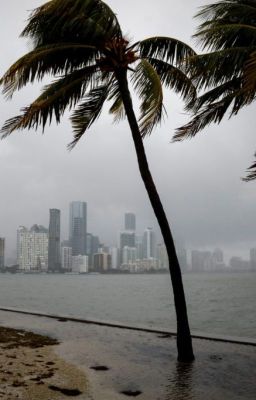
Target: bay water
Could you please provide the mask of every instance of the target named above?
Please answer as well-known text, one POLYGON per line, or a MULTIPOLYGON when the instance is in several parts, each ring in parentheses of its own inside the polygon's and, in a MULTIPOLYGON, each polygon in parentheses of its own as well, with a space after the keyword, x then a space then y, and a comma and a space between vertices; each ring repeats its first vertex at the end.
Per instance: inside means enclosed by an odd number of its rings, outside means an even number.
MULTIPOLYGON (((116 321, 132 325, 143 325, 154 328, 162 327, 175 330, 176 322, 170 278, 168 274, 157 274, 119 275, 115 274, 103 275, 35 274, 7 274, 0 274, 0 307, 15 307, 33 311, 101 320, 116 321)), ((256 273, 188 273, 183 275, 186 296, 191 330, 201 332, 234 336, 256 338, 256 273)))

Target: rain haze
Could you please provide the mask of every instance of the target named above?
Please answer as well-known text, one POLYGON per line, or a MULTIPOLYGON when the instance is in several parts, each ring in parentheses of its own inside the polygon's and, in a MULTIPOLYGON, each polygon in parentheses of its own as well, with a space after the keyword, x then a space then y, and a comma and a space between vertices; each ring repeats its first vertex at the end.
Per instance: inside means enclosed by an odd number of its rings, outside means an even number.
MULTIPOLYGON (((19 225, 31 226, 36 223, 49 226, 49 208, 59 208, 62 213, 62 239, 68 236, 68 205, 73 200, 86 201, 88 206, 88 231, 98 235, 105 245, 116 245, 119 230, 123 229, 123 214, 129 210, 136 214, 138 233, 148 226, 158 227, 139 173, 135 153, 127 121, 114 125, 106 107, 103 113, 71 153, 67 151, 67 145, 72 139, 72 128, 66 113, 60 125, 53 123, 45 128, 45 133, 30 131, 16 132, 0 143, 1 174, 0 178, 1 196, 0 219, 0 236, 6 237, 7 257, 11 262, 15 260, 16 246, 16 232, 19 225)), ((166 92, 164 102, 169 116, 144 142, 151 170, 175 236, 183 239, 187 249, 207 249, 222 248, 225 256, 238 255, 248 257, 250 247, 255 247, 255 208, 256 200, 255 183, 244 183, 240 178, 246 175, 245 169, 252 163, 255 147, 255 114, 252 107, 244 108, 237 116, 218 125, 211 125, 191 140, 173 144, 171 140, 175 129, 187 121, 182 102, 177 96, 166 92)), ((193 18, 199 6, 211 3, 205 0, 182 0, 178 2, 164 0, 152 1, 145 0, 124 2, 119 0, 109 0, 108 3, 116 13, 123 28, 129 39, 136 40, 157 35, 175 37, 188 43, 197 50, 201 50, 191 38, 197 23, 193 18)), ((2 75, 13 62, 29 50, 29 43, 19 37, 31 10, 44 2, 40 0, 10 0, 1 4, 1 49, 0 74, 2 75)), ((19 91, 10 102, 1 97, 1 127, 7 118, 17 115, 20 109, 30 103, 40 92, 41 85, 37 84, 19 91)))

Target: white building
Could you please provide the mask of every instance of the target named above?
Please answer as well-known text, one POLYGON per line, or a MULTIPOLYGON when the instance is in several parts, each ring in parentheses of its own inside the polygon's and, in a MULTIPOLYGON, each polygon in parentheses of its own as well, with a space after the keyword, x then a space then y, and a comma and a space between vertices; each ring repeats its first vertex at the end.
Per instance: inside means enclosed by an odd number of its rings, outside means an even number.
POLYGON ((62 246, 61 251, 61 265, 63 270, 67 271, 71 271, 72 269, 72 247, 66 246, 62 246))
POLYGON ((116 247, 111 247, 109 250, 109 252, 111 256, 111 267, 112 269, 116 269, 119 268, 120 264, 119 249, 116 247))
POLYGON ((123 262, 122 264, 134 263, 137 258, 137 251, 136 247, 134 247, 124 246, 123 249, 122 254, 122 258, 123 262))
POLYGON ((46 271, 48 267, 48 234, 46 229, 39 226, 35 225, 29 230, 23 226, 19 226, 17 233, 17 262, 19 266, 19 269, 26 271, 35 270, 39 270, 46 271))
POLYGON ((84 255, 75 255, 77 256, 72 256, 72 272, 85 273, 89 272, 88 271, 88 256, 84 255))
POLYGON ((162 243, 157 245, 157 252, 158 268, 161 269, 167 269, 169 268, 169 264, 167 252, 166 247, 164 243, 162 243))
POLYGON ((143 235, 143 258, 146 259, 155 258, 156 248, 156 239, 155 234, 152 228, 148 227, 150 228, 146 228, 143 235))

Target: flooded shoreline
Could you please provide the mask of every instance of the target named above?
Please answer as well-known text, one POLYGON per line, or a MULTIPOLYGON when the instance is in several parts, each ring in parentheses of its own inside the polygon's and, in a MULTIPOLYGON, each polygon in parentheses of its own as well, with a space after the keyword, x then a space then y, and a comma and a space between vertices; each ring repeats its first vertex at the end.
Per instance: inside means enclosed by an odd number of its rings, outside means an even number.
POLYGON ((97 400, 119 400, 129 398, 127 393, 134 394, 137 399, 144 400, 201 400, 206 398, 210 400, 216 400, 220 398, 227 400, 250 400, 254 399, 256 388, 255 378, 256 370, 256 348, 251 346, 244 346, 236 344, 214 342, 207 340, 193 339, 196 361, 190 365, 177 363, 176 358, 176 342, 174 338, 147 332, 137 332, 98 326, 89 325, 62 320, 57 321, 49 318, 15 314, 0 311, 0 324, 18 329, 23 328, 55 338, 61 343, 54 348, 56 355, 67 363, 81 369, 88 380, 90 389, 90 399, 97 400))

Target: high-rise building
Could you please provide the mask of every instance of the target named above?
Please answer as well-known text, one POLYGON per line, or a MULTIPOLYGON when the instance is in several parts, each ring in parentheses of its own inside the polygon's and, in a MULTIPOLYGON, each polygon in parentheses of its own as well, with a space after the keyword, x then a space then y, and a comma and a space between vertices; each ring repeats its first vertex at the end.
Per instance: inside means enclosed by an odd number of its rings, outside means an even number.
POLYGON ((70 272, 72 269, 72 248, 68 246, 63 245, 62 247, 61 245, 61 265, 63 270, 66 271, 70 272))
POLYGON ((121 265, 123 262, 123 248, 126 246, 131 247, 135 247, 135 232, 133 231, 124 231, 120 233, 120 251, 121 261, 120 259, 121 265))
POLYGON ((135 214, 131 213, 125 213, 125 230, 135 231, 136 229, 136 218, 135 214))
POLYGON ((156 250, 156 241, 155 234, 152 228, 148 227, 150 228, 146 228, 143 235, 143 243, 142 241, 143 247, 143 258, 147 259, 151 258, 155 258, 156 250))
POLYGON ((49 231, 48 254, 48 270, 51 271, 60 271, 61 269, 60 250, 60 210, 56 209, 50 209, 49 231))
POLYGON ((111 267, 112 269, 116 269, 119 268, 120 264, 119 249, 116 247, 111 247, 109 250, 109 252, 111 256, 111 267))
POLYGON ((34 225, 29 231, 26 227, 22 226, 19 227, 17 233, 17 262, 19 265, 19 269, 24 270, 39 270, 46 271, 48 266, 48 230, 42 226, 34 225))
POLYGON ((165 244, 163 243, 157 245, 157 254, 158 268, 161 269, 168 269, 169 265, 168 258, 168 256, 165 244))
POLYGON ((135 263, 135 262, 137 258, 137 251, 136 247, 123 246, 122 257, 122 263, 125 264, 131 263, 135 263))
POLYGON ((3 268, 5 265, 5 238, 1 238, 0 236, 0 268, 3 268))
POLYGON ((79 201, 74 201, 70 203, 69 231, 69 239, 71 244, 72 250, 72 255, 86 255, 86 245, 87 223, 87 203, 79 201))
POLYGON ((93 263, 94 271, 97 272, 104 272, 110 269, 111 267, 111 255, 107 253, 103 253, 97 253, 93 255, 93 263))

